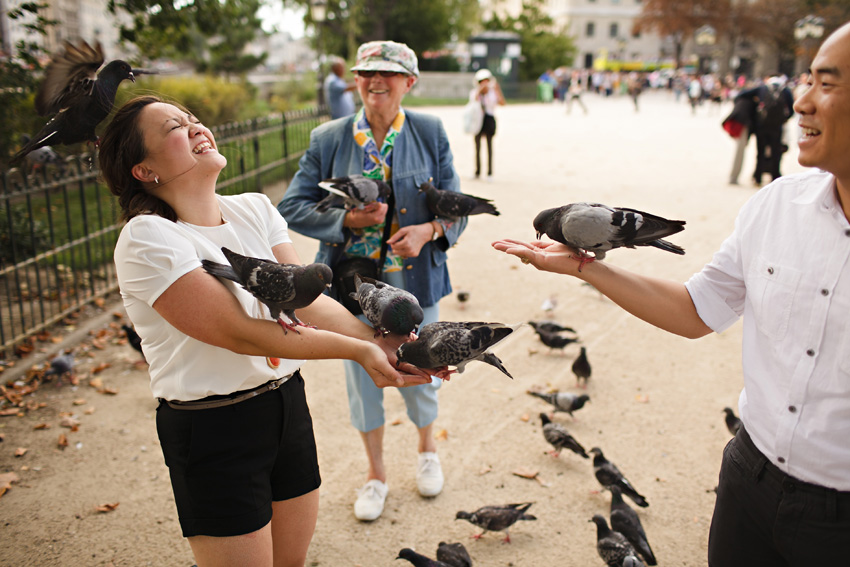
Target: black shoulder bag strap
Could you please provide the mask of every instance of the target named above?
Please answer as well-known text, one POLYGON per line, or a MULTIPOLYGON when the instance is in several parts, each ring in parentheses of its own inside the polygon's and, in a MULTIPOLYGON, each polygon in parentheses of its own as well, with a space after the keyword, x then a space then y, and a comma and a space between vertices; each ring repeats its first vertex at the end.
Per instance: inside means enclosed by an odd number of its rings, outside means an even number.
POLYGON ((392 219, 395 211, 394 206, 395 203, 394 192, 391 191, 387 201, 388 208, 385 219, 385 224, 383 232, 379 262, 377 270, 377 279, 380 280, 383 273, 388 247, 388 240, 392 227, 392 219))

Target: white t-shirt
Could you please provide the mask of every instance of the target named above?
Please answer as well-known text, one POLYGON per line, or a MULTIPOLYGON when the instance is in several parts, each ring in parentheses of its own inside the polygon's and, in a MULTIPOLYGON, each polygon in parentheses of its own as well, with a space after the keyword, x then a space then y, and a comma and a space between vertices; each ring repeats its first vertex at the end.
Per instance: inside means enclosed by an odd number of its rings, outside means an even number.
MULTIPOLYGON (((201 258, 228 264, 221 250, 223 246, 243 255, 274 260, 272 246, 290 242, 286 223, 264 194, 246 193, 238 196, 217 196, 225 224, 214 227, 202 227, 180 222, 175 223, 155 215, 140 215, 131 219, 121 231, 114 255, 121 294, 129 317, 142 340, 142 347, 149 366, 152 394, 158 398, 187 401, 249 389, 292 373, 300 367, 302 360, 281 360, 279 367, 273 369, 265 357, 239 354, 201 342, 179 331, 163 319, 153 308, 153 304, 168 287, 185 274, 201 266, 201 258)), ((249 315, 256 318, 271 319, 269 309, 234 281, 220 280, 231 290, 249 315)))
POLYGON ((743 315, 743 363, 744 387, 739 400, 740 415, 754 443, 780 470, 801 480, 844 491, 850 491, 850 316, 850 225, 837 198, 833 175, 817 171, 781 177, 756 193, 740 211, 735 230, 704 269, 685 284, 701 318, 713 330, 721 332, 743 315))

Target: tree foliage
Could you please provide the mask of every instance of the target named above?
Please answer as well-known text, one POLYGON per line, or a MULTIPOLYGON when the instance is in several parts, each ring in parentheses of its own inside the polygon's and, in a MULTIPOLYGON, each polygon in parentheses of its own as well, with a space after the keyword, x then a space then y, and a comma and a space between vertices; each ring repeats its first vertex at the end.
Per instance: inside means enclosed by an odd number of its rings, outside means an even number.
POLYGON ((167 3, 156 0, 109 0, 109 10, 114 12, 125 11, 132 17, 132 23, 127 26, 122 25, 120 31, 122 40, 134 44, 145 59, 152 60, 163 58, 191 63, 197 71, 230 75, 242 75, 259 65, 266 59, 266 53, 259 56, 244 53, 246 45, 263 33, 257 13, 263 0, 173 0, 167 3))
POLYGON ((493 31, 511 31, 519 34, 521 39, 522 59, 520 66, 520 80, 534 80, 546 70, 572 64, 577 50, 571 39, 563 31, 554 29, 554 20, 544 12, 543 0, 524 0, 521 13, 516 17, 507 16, 503 18, 496 16, 484 23, 485 29, 493 31))

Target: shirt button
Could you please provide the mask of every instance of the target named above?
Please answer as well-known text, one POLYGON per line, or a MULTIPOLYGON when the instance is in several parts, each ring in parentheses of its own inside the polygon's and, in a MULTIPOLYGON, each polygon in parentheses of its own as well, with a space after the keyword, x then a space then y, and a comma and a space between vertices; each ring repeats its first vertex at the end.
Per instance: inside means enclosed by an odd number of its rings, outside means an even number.
POLYGON ((797 410, 796 406, 791 405, 791 406, 788 407, 788 411, 792 413, 795 413, 797 410))
POLYGON ((406 208, 401 208, 399 212, 402 214, 406 214, 407 210, 406 208))
POLYGON ((785 458, 780 456, 780 457, 777 458, 777 461, 780 463, 785 463, 785 458))
POLYGON ((411 265, 407 265, 405 268, 405 269, 410 270, 412 270, 413 266, 411 265))
POLYGON ((767 270, 768 274, 772 274, 771 275, 774 273, 774 269, 773 267, 769 267, 767 270))
POLYGON ((822 288, 821 293, 824 296, 828 296, 829 294, 829 290, 827 289, 823 289, 822 288))
POLYGON ((808 349, 806 352, 807 355, 809 356, 813 356, 815 355, 815 351, 812 349, 808 349))

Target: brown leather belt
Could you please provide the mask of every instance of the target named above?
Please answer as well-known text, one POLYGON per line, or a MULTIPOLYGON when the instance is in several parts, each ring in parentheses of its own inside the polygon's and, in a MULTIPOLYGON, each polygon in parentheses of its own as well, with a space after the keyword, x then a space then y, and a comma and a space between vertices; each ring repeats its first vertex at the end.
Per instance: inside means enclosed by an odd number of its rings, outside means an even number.
POLYGON ((295 373, 283 377, 266 383, 253 389, 224 396, 212 396, 203 399, 190 401, 177 401, 167 400, 163 398, 158 399, 160 403, 164 403, 173 409, 182 410, 198 410, 218 408, 235 404, 242 402, 278 388, 287 380, 292 377, 295 373))

